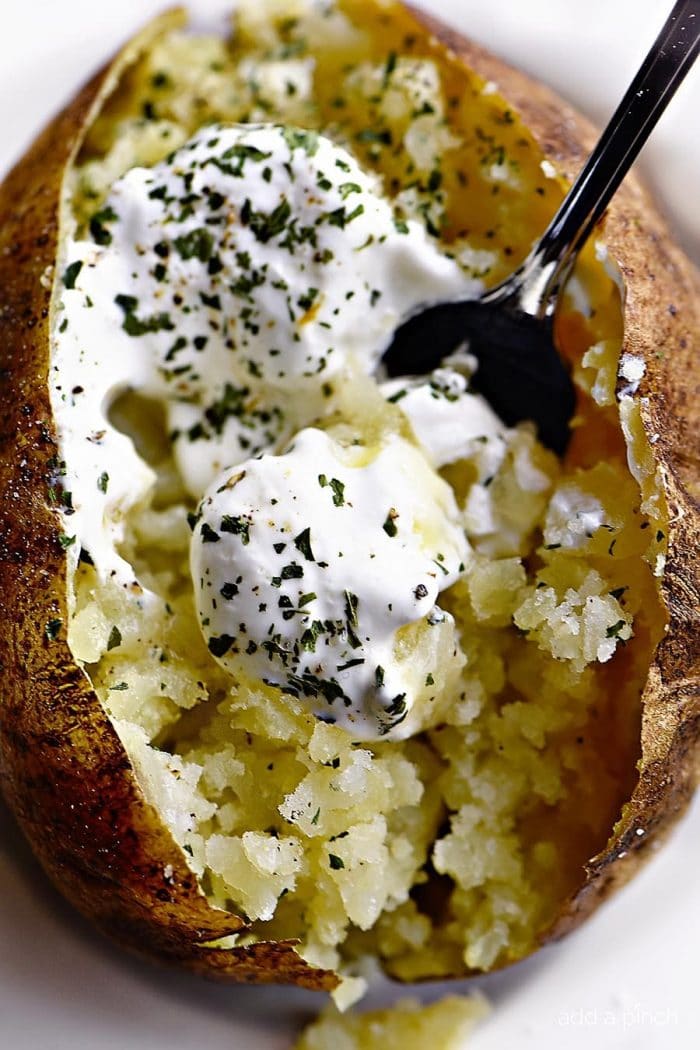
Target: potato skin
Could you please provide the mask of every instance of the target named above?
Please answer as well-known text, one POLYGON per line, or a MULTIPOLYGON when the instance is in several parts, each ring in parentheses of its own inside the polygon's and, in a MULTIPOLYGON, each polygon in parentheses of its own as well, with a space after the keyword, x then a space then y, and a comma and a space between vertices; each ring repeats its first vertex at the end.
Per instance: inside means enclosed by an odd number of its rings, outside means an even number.
MULTIPOLYGON (((0 657, 5 679, 0 711, 0 781, 7 800, 46 871, 66 897, 112 939, 132 949, 210 976, 238 981, 275 981, 331 990, 338 982, 334 974, 308 967, 285 941, 223 951, 206 943, 243 928, 242 920, 208 905, 168 830, 143 798, 121 744, 82 670, 75 665, 66 642, 66 556, 58 541, 63 527, 49 493, 60 493, 56 440, 48 389, 50 280, 58 246, 58 215, 63 173, 78 149, 89 123, 123 67, 159 33, 183 19, 176 11, 156 21, 108 67, 94 77, 67 108, 53 120, 0 187, 0 364, 4 387, 0 417, 0 608, 5 626, 0 642, 0 657)), ((656 652, 643 698, 642 755, 638 784, 606 849, 589 863, 579 891, 563 906, 559 920, 543 939, 558 936, 579 923, 612 889, 632 875, 648 846, 681 812, 697 779, 700 702, 697 673, 699 586, 694 560, 699 511, 690 491, 698 478, 698 459, 693 453, 699 422, 698 374, 700 282, 639 184, 631 178, 615 199, 607 217, 605 238, 627 284, 625 349, 645 359, 641 412, 647 434, 659 435, 653 451, 663 476, 670 512, 668 565, 661 590, 669 612, 668 632, 656 652)), ((482 76, 497 82, 504 97, 518 110, 547 155, 569 178, 575 174, 593 140, 593 129, 555 95, 435 21, 416 12, 418 30, 434 34, 482 76)))

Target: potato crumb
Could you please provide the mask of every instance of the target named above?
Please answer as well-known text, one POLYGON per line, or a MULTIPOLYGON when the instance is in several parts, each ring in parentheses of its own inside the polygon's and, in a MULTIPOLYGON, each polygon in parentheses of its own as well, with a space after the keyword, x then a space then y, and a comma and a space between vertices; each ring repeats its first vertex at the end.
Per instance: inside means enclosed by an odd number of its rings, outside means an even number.
POLYGON ((307 1028, 295 1046, 295 1050, 425 1050, 429 1045, 443 1050, 463 1050, 475 1026, 489 1012, 484 998, 475 996, 469 998, 450 996, 429 1005, 422 1005, 414 999, 401 1000, 392 1008, 357 1014, 349 1013, 341 1014, 334 1008, 329 1008, 307 1028))

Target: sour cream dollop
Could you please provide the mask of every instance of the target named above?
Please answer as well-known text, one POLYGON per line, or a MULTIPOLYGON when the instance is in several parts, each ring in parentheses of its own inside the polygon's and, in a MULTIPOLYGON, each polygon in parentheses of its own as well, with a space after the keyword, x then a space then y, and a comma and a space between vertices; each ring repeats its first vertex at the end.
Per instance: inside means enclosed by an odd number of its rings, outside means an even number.
MULTIPOLYGON (((468 547, 452 490, 432 469, 418 448, 397 435, 378 448, 342 444, 318 429, 308 428, 298 434, 282 456, 265 455, 212 485, 200 506, 191 549, 191 566, 200 621, 211 652, 228 671, 278 686, 286 693, 306 701, 316 717, 345 726, 360 738, 382 735, 404 736, 415 730, 408 717, 416 691, 412 662, 401 655, 400 631, 405 625, 425 624, 428 629, 452 620, 437 604, 437 596, 465 570, 468 547)), ((441 668, 433 666, 429 675, 439 681, 441 668)))

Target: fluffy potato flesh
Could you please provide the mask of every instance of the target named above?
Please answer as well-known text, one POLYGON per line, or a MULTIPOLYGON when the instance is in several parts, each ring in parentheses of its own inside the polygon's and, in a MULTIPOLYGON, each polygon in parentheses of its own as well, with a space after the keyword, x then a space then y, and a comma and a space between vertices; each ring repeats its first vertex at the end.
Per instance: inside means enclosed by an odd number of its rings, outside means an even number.
MULTIPOLYGON (((616 384, 624 330, 619 276, 604 249, 592 243, 581 256, 574 283, 558 317, 559 342, 579 385, 578 417, 565 463, 542 451, 527 426, 513 433, 498 455, 482 447, 442 472, 460 502, 476 565, 445 597, 460 632, 458 678, 439 725, 407 742, 355 742, 345 730, 315 721, 302 706, 270 687, 231 680, 213 661, 199 633, 187 563, 186 499, 164 430, 134 395, 113 406, 112 419, 134 442, 158 477, 150 499, 127 516, 121 549, 142 585, 160 595, 160 614, 144 618, 134 594, 99 580, 88 559, 70 562, 67 605, 62 556, 43 566, 36 554, 23 585, 35 590, 41 569, 54 580, 33 615, 30 669, 60 705, 60 765, 17 757, 18 741, 51 737, 49 716, 27 715, 27 681, 21 674, 2 714, 5 790, 28 826, 56 822, 38 852, 63 889, 115 937, 195 968, 243 979, 275 979, 329 986, 367 952, 404 980, 498 967, 524 956, 600 894, 607 872, 584 899, 578 893, 596 867, 649 831, 632 803, 650 746, 640 699, 668 619, 660 589, 669 543, 668 496, 644 431, 644 410, 616 384), (87 839, 97 825, 109 864, 98 871, 87 839), (70 825, 71 791, 81 800, 88 836, 70 825), (120 877, 124 888, 111 909, 100 896, 120 877), (610 838, 620 815, 622 842, 610 838), (70 845, 56 848, 62 828, 70 845)), ((402 7, 346 1, 330 8, 242 5, 230 40, 191 36, 167 22, 132 48, 90 112, 90 90, 76 113, 75 155, 66 154, 62 228, 83 228, 123 171, 158 162, 207 121, 273 121, 322 130, 382 176, 384 192, 488 286, 518 265, 561 198, 564 186, 519 115, 492 82, 490 60, 474 52, 476 73, 402 7)), ((30 506, 59 546, 64 524, 32 478, 30 506)), ((362 387, 343 396, 345 418, 367 420, 366 393, 362 387)), ((59 449, 41 460, 55 500, 62 499, 59 449)), ((419 632, 405 637, 406 658, 420 663, 432 642, 419 632)), ((6 597, 6 610, 22 625, 16 608, 23 582, 6 597)), ((553 136, 544 101, 531 122, 553 136)), ((690 767, 679 764, 678 799, 687 787, 690 767)), ((24 624, 8 652, 16 668, 24 624)), ((406 426, 398 408, 381 426, 406 426)), ((43 363, 49 354, 44 323, 44 344, 33 350, 43 363)), ((15 458, 2 466, 13 486, 15 458)), ((492 68, 507 90, 511 74, 492 68)), ((62 249, 51 241, 60 273, 62 249)), ((51 190, 58 209, 58 172, 51 190)))

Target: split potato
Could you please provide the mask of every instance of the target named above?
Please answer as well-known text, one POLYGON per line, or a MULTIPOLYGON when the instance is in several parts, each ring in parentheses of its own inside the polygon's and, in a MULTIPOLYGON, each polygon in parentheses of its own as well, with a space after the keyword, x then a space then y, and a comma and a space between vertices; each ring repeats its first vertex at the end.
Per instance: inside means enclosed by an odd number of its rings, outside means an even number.
MULTIPOLYGON (((435 21, 395 3, 343 0, 322 17, 307 4, 243 5, 232 43, 186 36, 182 11, 169 12, 145 29, 52 121, 0 187, 0 351, 4 384, 0 446, 0 602, 5 626, 0 645, 4 684, 0 708, 0 775, 5 796, 43 866, 62 893, 112 939, 133 950, 214 977, 333 990, 358 957, 370 953, 401 980, 452 975, 504 966, 575 926, 632 873, 688 803, 697 775, 700 704, 698 697, 697 465, 699 280, 638 181, 628 178, 582 258, 557 320, 558 345, 573 370, 580 399, 571 446, 561 467, 529 450, 547 481, 516 550, 488 552, 450 605, 465 637, 477 639, 465 657, 472 673, 449 719, 411 741, 357 746, 338 729, 320 730, 310 715, 275 692, 231 688, 222 700, 220 677, 201 645, 185 594, 176 629, 162 627, 162 647, 173 648, 167 702, 152 700, 152 653, 110 644, 137 613, 96 579, 88 549, 79 560, 71 547, 52 384, 66 239, 98 210, 113 182, 130 166, 154 164, 206 122, 266 119, 321 129, 382 176, 385 190, 477 279, 494 284, 518 264, 550 217, 594 141, 593 128, 552 92, 435 21), (557 519, 554 498, 574 483, 604 506, 604 529, 571 545, 571 521, 557 519), (194 784, 185 809, 207 804, 184 830, 168 811, 172 781, 194 784), (281 842, 303 858, 283 873, 263 861, 269 842, 281 842), (583 623, 594 602, 620 603, 621 620, 583 623), (571 616, 593 639, 591 653, 569 650, 571 616), (295 807, 302 796, 315 812, 306 823, 295 807), (379 896, 373 912, 352 896, 379 896)), ((497 482, 505 521, 519 515, 530 494, 514 468, 497 482)), ((468 513, 475 465, 443 471, 468 513)), ((137 576, 160 558, 152 540, 132 543, 137 576)), ((120 428, 147 445, 137 413, 127 408, 120 428)), ((178 602, 185 586, 179 576, 171 586, 178 602)))

